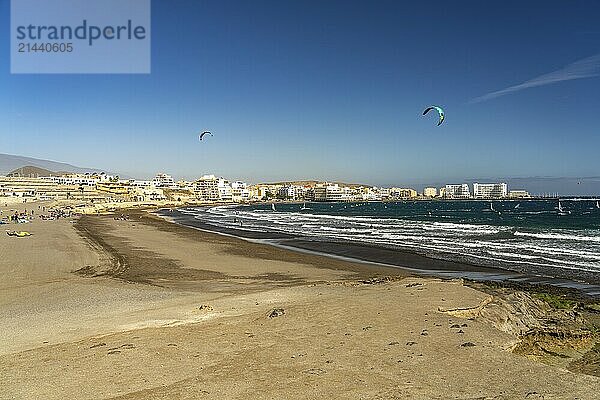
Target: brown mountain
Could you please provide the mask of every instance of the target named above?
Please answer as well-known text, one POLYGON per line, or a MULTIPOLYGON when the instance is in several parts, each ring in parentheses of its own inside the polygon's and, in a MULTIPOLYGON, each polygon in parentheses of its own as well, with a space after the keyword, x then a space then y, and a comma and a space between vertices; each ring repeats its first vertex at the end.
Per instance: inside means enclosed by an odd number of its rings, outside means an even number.
POLYGON ((50 171, 68 171, 74 173, 88 173, 101 172, 101 170, 88 168, 83 168, 68 164, 59 162, 28 157, 5 154, 0 153, 0 175, 4 175, 11 171, 15 172, 18 169, 32 166, 50 171))
POLYGON ((55 176, 59 176, 63 173, 54 172, 40 167, 33 166, 27 165, 29 166, 24 166, 16 169, 12 171, 7 174, 8 177, 40 177, 55 176))

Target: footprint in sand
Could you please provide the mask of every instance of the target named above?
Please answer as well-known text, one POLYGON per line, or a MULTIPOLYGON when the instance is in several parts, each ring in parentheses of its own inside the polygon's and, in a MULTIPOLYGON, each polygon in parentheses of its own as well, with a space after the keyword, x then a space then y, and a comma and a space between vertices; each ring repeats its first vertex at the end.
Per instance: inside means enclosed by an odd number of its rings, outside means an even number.
POLYGON ((530 392, 525 395, 526 400, 527 399, 544 399, 544 396, 536 392, 530 392))
POLYGON ((327 372, 323 369, 319 368, 312 368, 305 371, 304 372, 308 374, 315 375, 320 375, 325 373, 327 372))
POLYGON ((119 349, 132 349, 136 347, 132 344, 123 344, 123 345, 109 349, 108 350, 107 354, 117 354, 121 353, 121 350, 119 349))

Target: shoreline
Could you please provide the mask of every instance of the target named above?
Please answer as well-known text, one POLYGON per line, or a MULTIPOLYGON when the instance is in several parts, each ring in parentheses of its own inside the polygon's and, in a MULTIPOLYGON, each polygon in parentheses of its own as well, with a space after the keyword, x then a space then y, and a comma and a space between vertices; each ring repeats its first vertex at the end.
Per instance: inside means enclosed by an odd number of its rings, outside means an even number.
POLYGON ((600 304, 571 302, 557 296, 568 308, 553 308, 550 297, 539 298, 528 292, 456 280, 420 277, 401 269, 281 248, 254 239, 246 240, 171 223, 145 209, 126 214, 94 215, 50 221, 34 220, 27 226, 35 235, 21 239, 4 236, 0 243, 4 256, 0 261, 4 288, 0 293, 0 373, 4 378, 1 398, 73 399, 222 398, 371 398, 492 398, 503 392, 506 398, 524 398, 530 393, 540 393, 546 398, 589 398, 600 389, 597 347, 600 304))
MULTIPOLYGON (((586 341, 593 340, 600 318, 598 298, 572 287, 560 286, 558 281, 547 282, 542 280, 534 282, 531 278, 523 279, 488 279, 498 274, 494 269, 486 274, 478 270, 478 266, 466 266, 472 269, 470 277, 459 276, 466 271, 456 273, 415 269, 357 259, 283 245, 262 239, 244 238, 221 232, 183 225, 158 216, 153 212, 132 213, 133 221, 143 218, 143 224, 163 232, 175 234, 181 240, 196 242, 213 243, 227 246, 221 251, 229 256, 249 258, 257 263, 269 261, 309 265, 314 268, 345 273, 334 281, 309 280, 278 273, 267 273, 259 276, 266 280, 257 291, 265 291, 265 283, 269 282, 277 287, 303 287, 321 284, 329 285, 361 285, 376 286, 422 279, 425 283, 438 281, 445 285, 458 285, 488 295, 500 309, 508 309, 499 313, 509 313, 494 323, 496 327, 503 326, 502 330, 514 324, 509 330, 519 338, 514 347, 523 355, 553 365, 573 357, 550 352, 543 359, 538 359, 539 346, 560 346, 572 344, 587 349, 586 341)), ((591 359, 574 368, 572 372, 579 371, 580 366, 588 374, 600 376, 600 372, 596 366, 598 358, 594 349, 590 349, 591 359)), ((460 315, 470 318, 484 312, 486 300, 476 307, 459 307, 454 309, 460 315)), ((130 255, 122 249, 113 249, 115 255, 121 259, 120 266, 126 269, 132 266, 127 260, 130 255)), ((124 279, 129 282, 154 285, 153 280, 141 279, 132 279, 125 274, 110 274, 113 278, 124 279)), ((231 279, 231 276, 215 274, 211 279, 231 279)), ((170 289, 182 289, 176 284, 167 283, 166 287, 170 289)), ((451 309, 445 305, 436 311, 444 313, 451 309)), ((197 290, 194 286, 187 284, 184 290, 197 290)), ((420 283, 401 284, 409 288, 420 283)), ((497 311, 492 311, 493 319, 498 318, 497 311)), ((423 257, 422 262, 428 262, 429 258, 423 257)), ((206 276, 197 277, 203 281, 206 276)), ((140 276, 135 271, 132 276, 140 276)), ((161 286, 166 281, 161 278, 161 286)))
POLYGON ((366 244, 349 242, 315 241, 302 237, 276 232, 254 231, 215 226, 196 219, 190 218, 183 214, 175 215, 171 209, 158 209, 151 213, 170 223, 194 229, 228 236, 251 242, 261 243, 295 252, 312 254, 375 266, 379 266, 401 270, 410 275, 435 277, 449 279, 464 279, 476 282, 489 282, 495 285, 504 282, 509 286, 522 288, 530 286, 533 291, 548 290, 558 293, 568 293, 572 297, 596 300, 600 297, 600 285, 592 283, 557 277, 529 274, 503 269, 499 267, 490 267, 432 258, 403 250, 382 248, 366 244))

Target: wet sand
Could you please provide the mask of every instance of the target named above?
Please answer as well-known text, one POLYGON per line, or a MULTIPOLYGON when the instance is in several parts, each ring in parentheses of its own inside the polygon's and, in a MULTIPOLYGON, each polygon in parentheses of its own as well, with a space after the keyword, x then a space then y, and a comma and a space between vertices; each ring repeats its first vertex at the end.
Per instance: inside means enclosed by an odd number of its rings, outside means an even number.
MULTIPOLYGON (((520 341, 515 332, 533 327, 547 311, 544 305, 523 294, 513 298, 486 293, 466 286, 460 281, 413 277, 396 268, 379 267, 291 251, 170 224, 141 211, 123 222, 110 216, 85 216, 77 221, 35 221, 26 228, 35 236, 19 239, 6 236, 0 240, 0 272, 4 278, 0 290, 0 399, 207 399, 342 398, 384 399, 399 398, 467 399, 482 398, 511 399, 594 399, 600 389, 600 378, 568 371, 566 364, 548 365, 510 351, 520 341)), ((585 333, 570 354, 573 360, 582 360, 597 339, 585 333)))
POLYGON ((313 254, 320 254, 355 262, 363 262, 372 265, 388 266, 403 270, 403 274, 447 278, 460 278, 483 282, 499 282, 522 287, 535 286, 558 293, 567 292, 572 295, 593 299, 600 299, 600 278, 591 275, 586 282, 569 276, 562 277, 512 271, 498 267, 491 267, 469 263, 429 257, 405 250, 349 241, 332 241, 282 233, 273 231, 259 231, 219 226, 205 222, 200 218, 182 212, 176 209, 160 209, 155 214, 181 225, 209 232, 213 232, 270 244, 281 248, 313 254))

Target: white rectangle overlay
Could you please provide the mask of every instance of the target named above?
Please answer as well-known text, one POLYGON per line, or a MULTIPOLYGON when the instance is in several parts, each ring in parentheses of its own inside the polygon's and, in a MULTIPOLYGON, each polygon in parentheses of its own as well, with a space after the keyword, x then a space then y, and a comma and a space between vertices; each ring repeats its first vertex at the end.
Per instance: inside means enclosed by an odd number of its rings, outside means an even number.
POLYGON ((147 74, 151 73, 151 0, 11 0, 11 74, 92 74, 96 73, 147 74))

